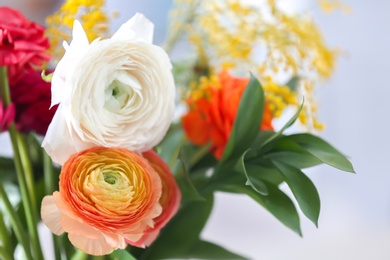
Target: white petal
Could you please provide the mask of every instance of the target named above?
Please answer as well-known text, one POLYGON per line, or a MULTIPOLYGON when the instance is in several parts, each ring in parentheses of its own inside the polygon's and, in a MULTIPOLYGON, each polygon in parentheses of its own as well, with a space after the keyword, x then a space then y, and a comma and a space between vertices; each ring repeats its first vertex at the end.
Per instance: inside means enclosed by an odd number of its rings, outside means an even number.
POLYGON ((63 43, 64 47, 66 51, 63 57, 59 62, 56 67, 52 80, 52 89, 51 87, 52 94, 51 107, 61 102, 65 99, 70 98, 70 96, 72 89, 66 85, 66 80, 72 72, 74 68, 83 56, 87 50, 89 46, 88 39, 83 29, 81 24, 76 19, 74 22, 72 35, 73 35, 72 43, 68 46, 66 42, 63 43))
POLYGON ((118 30, 111 38, 112 39, 121 40, 142 41, 146 43, 152 43, 153 38, 154 24, 143 15, 137 12, 133 17, 121 26, 118 30))
POLYGON ((66 162, 71 155, 75 153, 90 147, 88 143, 81 141, 79 136, 75 133, 74 129, 67 124, 67 120, 69 120, 69 118, 63 110, 63 105, 61 104, 58 108, 53 118, 51 123, 48 128, 47 132, 43 141, 42 146, 52 159, 55 162, 62 165, 66 162))

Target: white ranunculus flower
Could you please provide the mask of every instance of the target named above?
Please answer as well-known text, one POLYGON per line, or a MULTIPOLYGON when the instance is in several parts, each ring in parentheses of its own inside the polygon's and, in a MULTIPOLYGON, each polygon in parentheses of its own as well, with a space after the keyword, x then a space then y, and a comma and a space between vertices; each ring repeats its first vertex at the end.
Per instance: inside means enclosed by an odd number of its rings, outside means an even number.
POLYGON ((52 84, 52 105, 60 103, 57 111, 49 127, 42 145, 55 162, 62 164, 74 153, 94 146, 115 147, 122 147, 135 151, 143 152, 150 149, 162 140, 172 120, 174 113, 175 86, 171 70, 172 66, 169 58, 162 48, 152 44, 153 32, 153 24, 141 14, 137 14, 122 26, 110 39, 101 40, 97 39, 90 44, 80 23, 75 21, 73 31, 73 39, 70 45, 64 44, 66 53, 59 63, 53 75, 52 84))

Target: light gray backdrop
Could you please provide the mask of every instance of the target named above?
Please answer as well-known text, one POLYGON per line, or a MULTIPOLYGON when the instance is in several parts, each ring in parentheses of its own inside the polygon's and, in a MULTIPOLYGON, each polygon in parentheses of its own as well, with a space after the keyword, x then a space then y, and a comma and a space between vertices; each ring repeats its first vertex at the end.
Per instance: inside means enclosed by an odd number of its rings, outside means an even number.
MULTIPOLYGON (((338 61, 337 69, 331 80, 322 84, 318 92, 320 103, 320 118, 326 125, 326 129, 321 135, 327 140, 349 156, 355 167, 357 175, 345 173, 326 167, 319 167, 308 172, 320 192, 322 207, 318 229, 302 216, 303 239, 299 237, 281 224, 263 209, 246 197, 223 194, 218 194, 212 216, 203 234, 204 238, 223 245, 252 259, 325 259, 379 259, 390 259, 390 176, 389 172, 390 150, 389 122, 390 102, 390 1, 382 0, 367 1, 355 0, 344 1, 352 7, 352 14, 346 15, 339 12, 329 15, 325 15, 314 8, 314 0, 297 0, 295 5, 302 4, 310 9, 322 30, 329 45, 342 48, 344 52, 338 61)), ((121 17, 112 24, 116 27, 136 12, 141 12, 148 16, 156 25, 156 43, 162 43, 166 27, 166 13, 172 2, 163 0, 134 1, 108 0, 110 9, 120 9, 121 17)), ((54 8, 53 1, 39 0, 0 0, 0 4, 23 5, 49 4, 48 9, 54 8)), ((39 21, 50 10, 37 12, 29 7, 26 15, 39 21)), ((0 140, 1 146, 5 145, 6 137, 2 136, 0 140)))

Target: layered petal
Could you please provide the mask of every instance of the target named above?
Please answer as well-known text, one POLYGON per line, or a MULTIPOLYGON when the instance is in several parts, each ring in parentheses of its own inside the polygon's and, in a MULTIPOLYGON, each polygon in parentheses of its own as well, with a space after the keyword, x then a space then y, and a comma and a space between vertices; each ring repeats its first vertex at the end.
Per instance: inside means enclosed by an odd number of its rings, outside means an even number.
POLYGON ((70 240, 73 245, 89 254, 96 255, 108 254, 117 249, 126 247, 126 241, 136 242, 142 238, 147 230, 155 227, 160 222, 155 219, 162 214, 162 208, 160 202, 162 195, 162 183, 159 175, 145 158, 131 151, 120 148, 113 148, 95 147, 72 155, 66 162, 62 168, 60 176, 60 190, 51 196, 46 196, 42 202, 41 213, 43 222, 57 235, 67 232, 70 240))
POLYGON ((181 192, 173 175, 170 170, 168 166, 152 149, 142 154, 146 158, 155 171, 159 174, 162 182, 162 195, 159 201, 162 207, 162 213, 152 220, 155 222, 154 227, 149 228, 145 231, 143 236, 138 241, 134 242, 130 240, 126 240, 130 245, 141 247, 150 246, 157 237, 160 231, 177 212, 179 208, 181 199, 181 192))
POLYGON ((175 87, 172 72, 172 65, 168 56, 162 48, 151 44, 153 29, 153 24, 142 15, 138 14, 119 29, 117 33, 110 39, 94 41, 91 45, 85 45, 86 38, 82 28, 75 23, 74 39, 54 72, 52 86, 53 97, 52 105, 60 102, 55 119, 50 125, 42 145, 55 162, 62 164, 71 154, 94 146, 115 147, 121 147, 140 152, 147 151, 159 143, 165 134, 173 118, 174 112, 175 87), (63 130, 65 125, 71 139, 61 137, 57 133, 63 130), (62 145, 70 149, 61 150, 62 145))

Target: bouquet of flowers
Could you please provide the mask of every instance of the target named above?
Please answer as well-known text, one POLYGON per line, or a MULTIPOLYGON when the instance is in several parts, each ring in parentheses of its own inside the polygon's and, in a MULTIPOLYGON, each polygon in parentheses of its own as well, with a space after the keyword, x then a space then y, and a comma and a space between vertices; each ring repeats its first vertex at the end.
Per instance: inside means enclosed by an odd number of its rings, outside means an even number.
POLYGON ((321 202, 316 188, 302 170, 323 163, 347 172, 353 172, 353 167, 345 156, 321 138, 311 133, 322 128, 315 115, 316 109, 313 93, 316 82, 331 75, 336 53, 327 47, 310 17, 287 14, 272 0, 260 6, 248 4, 238 0, 220 1, 176 1, 171 13, 171 25, 164 48, 153 44, 153 24, 142 14, 136 14, 111 35, 107 24, 111 18, 104 9, 104 1, 85 1, 67 0, 58 12, 47 18, 47 29, 28 20, 18 11, 0 6, 0 131, 9 133, 14 157, 0 157, 0 242, 1 259, 44 259, 37 226, 41 221, 52 231, 55 259, 158 259, 187 258, 210 259, 245 259, 245 257, 202 239, 200 234, 212 210, 214 193, 218 191, 247 195, 267 210, 288 228, 301 235, 299 215, 294 200, 304 215, 317 226, 321 202), (183 35, 188 36, 193 55, 172 63, 168 54, 183 35), (283 132, 297 121, 309 131, 288 135, 283 132), (273 124, 289 111, 293 111, 291 117, 278 128, 273 124), (278 187, 285 182, 295 198, 291 198, 278 187))

